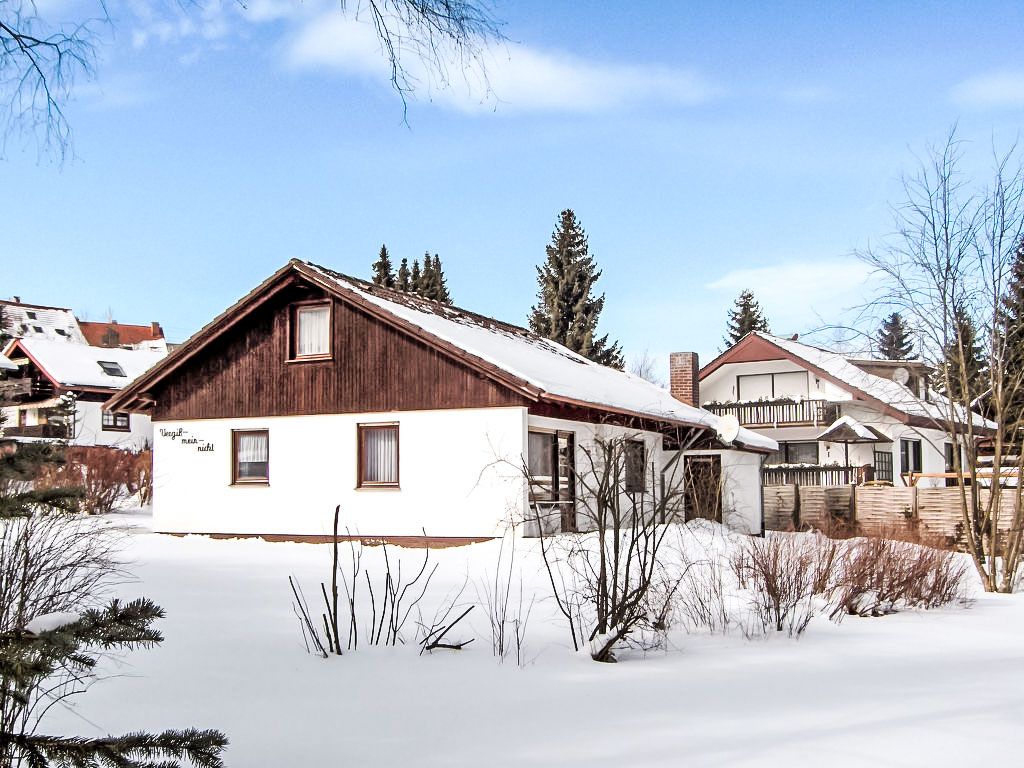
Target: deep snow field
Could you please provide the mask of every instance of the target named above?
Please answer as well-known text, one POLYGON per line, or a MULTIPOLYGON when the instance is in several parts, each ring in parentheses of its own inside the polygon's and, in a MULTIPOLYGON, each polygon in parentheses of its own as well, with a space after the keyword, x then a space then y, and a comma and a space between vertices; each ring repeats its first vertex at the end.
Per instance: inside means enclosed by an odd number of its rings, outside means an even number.
MULTIPOLYGON (((626 653, 618 664, 599 664, 573 651, 565 625, 558 617, 534 543, 520 541, 515 568, 537 600, 527 626, 524 667, 493 658, 486 612, 478 605, 449 637, 454 640, 477 639, 463 650, 417 655, 417 647, 364 648, 325 660, 306 652, 286 577, 296 575, 319 618, 318 582, 330 579, 331 546, 155 535, 144 513, 111 515, 106 521, 133 526, 124 552, 135 581, 117 587, 123 597, 149 596, 165 609, 164 644, 106 661, 100 680, 69 709, 54 708, 43 723, 42 732, 90 735, 191 726, 224 730, 231 742, 225 756, 229 766, 256 768, 312 764, 330 766, 812 766, 952 766, 1015 763, 1024 750, 1024 596, 975 595, 970 605, 872 618, 848 617, 838 624, 817 616, 801 638, 746 639, 738 630, 725 635, 672 633, 667 651, 626 653)), ((469 576, 464 602, 478 602, 478 583, 493 576, 498 544, 489 543, 435 551, 430 557, 441 565, 423 604, 431 606, 469 576)), ((419 564, 423 551, 390 549, 408 567, 419 564)), ((380 547, 367 548, 363 564, 378 577, 380 547)))

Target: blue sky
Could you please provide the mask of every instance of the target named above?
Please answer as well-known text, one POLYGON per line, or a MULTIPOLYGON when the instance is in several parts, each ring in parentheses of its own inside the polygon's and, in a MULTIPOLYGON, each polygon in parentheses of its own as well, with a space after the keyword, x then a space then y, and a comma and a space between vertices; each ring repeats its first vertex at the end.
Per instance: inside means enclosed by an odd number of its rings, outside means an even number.
MULTIPOLYGON (((992 141, 1004 147, 1017 138, 1024 112, 1024 66, 1019 45, 1024 9, 1014 3, 494 3, 510 42, 490 53, 491 96, 480 88, 478 75, 452 68, 449 89, 424 81, 408 104, 408 124, 365 20, 342 19, 336 2, 273 0, 198 5, 111 1, 94 81, 79 81, 67 113, 74 131, 75 158, 62 166, 39 154, 31 142, 10 142, 0 166, 0 206, 4 220, 0 296, 71 307, 85 318, 163 324, 172 340, 181 341, 294 256, 365 278, 383 241, 395 259, 440 253, 456 304, 522 324, 536 295, 535 271, 562 208, 574 208, 604 275, 597 285, 608 295, 602 325, 632 356, 646 349, 666 368, 669 351, 697 350, 706 362, 720 349, 728 307, 743 287, 754 289, 776 332, 791 334, 842 321, 871 293, 864 269, 850 253, 886 236, 891 204, 900 200, 899 177, 931 143, 941 142, 955 121, 968 145, 968 171, 982 173, 992 141)), ((77 19, 95 3, 49 0, 38 7, 48 19, 77 19)))

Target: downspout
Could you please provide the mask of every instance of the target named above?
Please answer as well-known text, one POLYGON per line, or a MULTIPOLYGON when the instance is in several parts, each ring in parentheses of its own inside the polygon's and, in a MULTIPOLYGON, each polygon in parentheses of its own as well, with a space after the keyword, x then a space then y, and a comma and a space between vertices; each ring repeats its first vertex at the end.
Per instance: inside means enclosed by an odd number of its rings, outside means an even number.
POLYGON ((759 453, 759 481, 758 486, 760 514, 760 532, 759 537, 765 538, 765 524, 763 484, 763 467, 767 458, 767 454, 759 453))

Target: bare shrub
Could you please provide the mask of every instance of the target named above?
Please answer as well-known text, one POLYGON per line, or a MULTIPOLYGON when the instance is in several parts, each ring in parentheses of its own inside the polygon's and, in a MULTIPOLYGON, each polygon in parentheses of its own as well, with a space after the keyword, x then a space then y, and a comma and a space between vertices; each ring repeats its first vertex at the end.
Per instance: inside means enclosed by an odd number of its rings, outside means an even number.
POLYGON ((137 497, 140 505, 145 506, 151 502, 153 486, 153 463, 152 450, 146 449, 134 454, 128 473, 127 488, 129 494, 137 497))
POLYGON ((61 466, 48 467, 35 481, 35 488, 81 487, 85 493, 81 503, 82 510, 89 514, 104 514, 125 503, 136 492, 151 493, 151 451, 143 454, 106 446, 71 446, 66 449, 66 463, 61 466), (144 470, 148 463, 148 473, 144 470))
MULTIPOLYGON (((108 528, 100 528, 86 520, 55 515, 37 516, 0 520, 0 636, 19 631, 34 617, 99 607, 106 592, 124 576, 117 558, 121 534, 108 528)), ((0 733, 32 732, 49 707, 88 687, 90 676, 79 668, 62 667, 42 678, 28 692, 18 688, 15 675, 0 675, 0 733)))
POLYGON ((785 631, 792 637, 803 633, 816 611, 814 596, 824 591, 831 590, 836 581, 836 568, 838 561, 835 542, 817 534, 774 534, 762 539, 751 537, 742 541, 730 561, 739 585, 749 591, 753 618, 758 623, 749 627, 747 631, 785 631))
POLYGON ((493 576, 482 581, 478 588, 478 598, 487 612, 491 634, 493 655, 502 662, 514 652, 518 667, 524 663, 523 652, 526 630, 535 599, 533 595, 526 603, 521 570, 519 574, 518 587, 513 594, 516 537, 506 535, 501 542, 493 576))
POLYGON ((841 586, 834 592, 832 618, 839 619, 842 615, 879 616, 895 612, 902 608, 932 608, 952 603, 963 598, 963 581, 967 569, 954 552, 873 535, 849 542, 845 553, 841 586))

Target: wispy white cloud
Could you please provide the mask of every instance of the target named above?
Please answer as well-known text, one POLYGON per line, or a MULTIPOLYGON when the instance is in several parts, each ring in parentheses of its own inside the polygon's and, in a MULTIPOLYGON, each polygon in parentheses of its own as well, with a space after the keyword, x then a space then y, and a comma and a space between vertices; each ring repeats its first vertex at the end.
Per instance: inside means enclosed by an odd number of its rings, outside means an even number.
MULTIPOLYGON (((510 45, 491 48, 482 55, 483 69, 452 65, 447 82, 440 82, 412 54, 402 61, 411 76, 422 85, 431 101, 463 111, 595 111, 644 102, 672 103, 682 105, 698 105, 718 97, 721 91, 695 72, 659 66, 598 63, 564 53, 538 51, 524 45, 510 45)), ((300 69, 323 69, 383 79, 390 77, 390 70, 372 25, 363 20, 343 17, 335 11, 307 21, 288 48, 287 64, 300 69)))
POLYGON ((953 102, 962 106, 987 108, 996 107, 1008 107, 1017 108, 1024 107, 1024 70, 1004 70, 990 72, 967 79, 954 86, 950 92, 950 97, 953 102))
POLYGON ((774 330, 781 332, 803 332, 824 324, 837 324, 844 321, 846 311, 866 301, 871 288, 866 284, 870 275, 870 267, 851 257, 816 260, 794 260, 771 264, 760 267, 736 269, 706 285, 707 289, 719 292, 723 298, 733 297, 746 288, 752 290, 768 316, 774 330))

